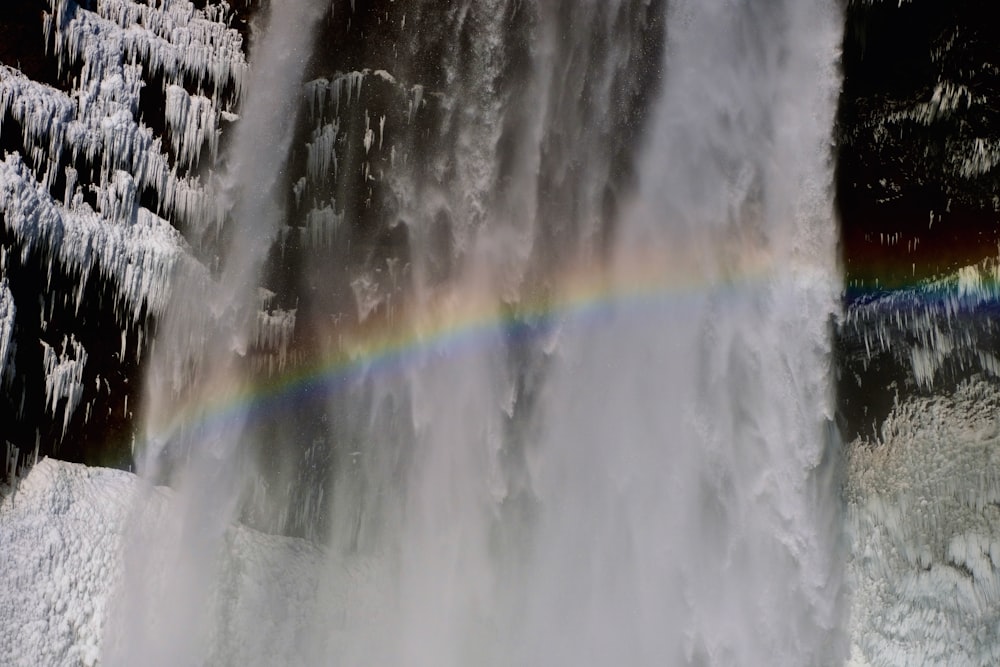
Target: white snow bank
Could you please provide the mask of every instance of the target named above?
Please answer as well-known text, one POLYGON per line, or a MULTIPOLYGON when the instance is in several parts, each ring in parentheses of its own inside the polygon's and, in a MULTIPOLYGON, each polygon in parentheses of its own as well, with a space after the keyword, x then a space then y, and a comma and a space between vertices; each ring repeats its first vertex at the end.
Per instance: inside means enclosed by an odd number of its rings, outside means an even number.
MULTIPOLYGON (((14 492, 0 498, 0 633, 0 662, 11 667, 43 665, 94 665, 104 661, 106 644, 124 641, 113 620, 120 593, 126 546, 136 537, 126 526, 137 524, 149 531, 160 531, 167 516, 176 516, 175 495, 163 488, 145 494, 137 477, 129 473, 45 459, 35 466, 14 492)), ((223 539, 219 578, 210 597, 216 606, 206 665, 310 664, 306 634, 316 630, 312 623, 321 551, 302 540, 267 535, 234 525, 223 539)), ((167 554, 152 553, 147 556, 170 568, 167 554)))
POLYGON ((35 466, 13 494, 0 500, 0 606, 0 654, 4 663, 12 666, 59 665, 93 665, 97 662, 109 593, 121 577, 120 554, 124 524, 135 479, 127 473, 58 462, 47 458, 35 466))
POLYGON ((881 443, 855 441, 849 448, 849 473, 846 487, 848 527, 853 543, 848 569, 854 590, 851 630, 858 664, 863 660, 874 667, 906 665, 1000 665, 1000 392, 994 385, 978 380, 962 385, 953 395, 916 398, 899 405, 884 423, 881 443))

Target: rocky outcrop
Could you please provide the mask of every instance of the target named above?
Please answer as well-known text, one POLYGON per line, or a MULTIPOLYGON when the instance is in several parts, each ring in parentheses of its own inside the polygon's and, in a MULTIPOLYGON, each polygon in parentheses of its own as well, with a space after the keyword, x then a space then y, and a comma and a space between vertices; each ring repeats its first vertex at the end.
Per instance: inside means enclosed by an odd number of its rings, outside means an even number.
POLYGON ((859 434, 878 435, 884 417, 901 397, 947 388, 974 374, 995 375, 991 360, 997 353, 990 317, 996 305, 993 263, 1000 241, 1000 110, 1000 47, 991 34, 991 8, 987 2, 916 0, 909 2, 860 1, 848 3, 843 57, 844 79, 838 118, 837 197, 842 229, 846 318, 838 329, 838 390, 842 431, 849 437, 859 434))

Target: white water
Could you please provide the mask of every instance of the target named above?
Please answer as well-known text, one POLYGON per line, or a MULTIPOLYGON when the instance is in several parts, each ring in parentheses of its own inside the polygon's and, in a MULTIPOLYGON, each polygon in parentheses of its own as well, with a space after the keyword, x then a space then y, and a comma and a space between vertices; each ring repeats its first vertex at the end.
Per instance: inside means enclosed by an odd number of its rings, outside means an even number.
MULTIPOLYGON (((223 243, 220 276, 211 282, 179 272, 170 305, 160 321, 148 382, 146 428, 150 438, 137 458, 140 471, 149 480, 170 479, 179 490, 170 509, 152 519, 143 505, 135 512, 136 533, 125 550, 126 579, 105 661, 113 665, 203 664, 217 647, 223 628, 216 585, 228 572, 216 561, 227 530, 236 518, 246 472, 239 452, 252 446, 242 428, 246 414, 238 408, 223 422, 205 422, 184 412, 194 405, 203 415, 215 397, 230 395, 246 382, 237 360, 246 353, 257 315, 259 279, 265 259, 282 226, 281 169, 291 145, 302 80, 325 4, 316 0, 291 0, 275 5, 253 50, 254 61, 240 122, 229 153, 223 207, 230 212, 236 230, 223 243)), ((154 501, 159 493, 151 488, 147 492, 154 501)))
MULTIPOLYGON (((845 657, 838 514, 830 451, 830 321, 838 301, 830 141, 836 95, 840 18, 833 4, 811 0, 768 3, 680 0, 669 5, 662 94, 653 111, 637 191, 622 209, 603 279, 617 298, 595 319, 569 313, 556 319, 543 338, 526 342, 525 362, 511 363, 515 346, 499 326, 462 354, 431 349, 402 375, 361 378, 367 393, 352 403, 361 448, 332 472, 328 536, 311 596, 248 595, 229 616, 232 573, 217 559, 247 483, 239 416, 214 430, 169 435, 192 443, 176 465, 174 506, 137 541, 126 562, 125 591, 111 640, 111 664, 192 664, 219 660, 219 646, 272 639, 285 663, 407 666, 572 664, 827 665, 845 657), (657 283, 633 297, 636 266, 657 283)), ((415 229, 415 301, 484 304, 495 311, 526 296, 540 271, 558 299, 575 288, 537 257, 541 226, 562 223, 535 214, 542 198, 534 189, 543 138, 572 119, 552 95, 560 76, 555 17, 542 10, 529 89, 544 97, 511 111, 490 87, 498 27, 484 20, 477 82, 449 92, 458 100, 488 100, 482 108, 455 105, 454 189, 432 197, 397 178, 415 229), (419 226, 443 200, 456 221, 456 270, 442 286, 422 283, 422 269, 435 260, 419 226), (505 112, 521 118, 518 159, 500 187, 496 138, 505 112)), ((302 46, 299 3, 286 3, 260 40, 241 130, 232 153, 238 231, 225 257, 218 299, 182 294, 182 320, 167 320, 158 343, 159 386, 194 353, 206 357, 197 380, 206 398, 240 385, 240 375, 221 360, 250 333, 245 321, 265 252, 276 231, 270 171, 287 149, 288 107, 301 73, 276 54, 302 46), (201 324, 201 320, 221 321, 221 343, 201 324)), ((161 441, 177 398, 154 399, 149 422, 161 441)), ((582 138, 566 150, 566 163, 602 157, 599 141, 582 138)), ((573 255, 599 257, 593 227, 578 225, 573 255)), ((418 316, 397 326, 449 329, 459 320, 423 321, 418 316)), ((469 5, 499 22, 505 2, 469 5)), ((581 196, 582 217, 595 217, 596 196, 581 196)), ((145 471, 160 473, 155 442, 145 471)), ((583 169, 583 193, 596 175, 583 169)))

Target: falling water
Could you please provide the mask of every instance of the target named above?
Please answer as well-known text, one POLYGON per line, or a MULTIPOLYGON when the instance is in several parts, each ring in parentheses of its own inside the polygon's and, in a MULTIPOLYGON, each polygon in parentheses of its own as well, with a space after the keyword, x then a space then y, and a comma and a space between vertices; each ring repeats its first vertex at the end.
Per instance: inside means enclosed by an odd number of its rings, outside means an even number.
POLYGON ((310 54, 312 38, 324 13, 326 3, 315 0, 289 0, 273 7, 253 53, 255 63, 236 136, 229 152, 221 205, 229 211, 235 229, 222 242, 223 256, 218 278, 206 281, 203 275, 179 274, 171 303, 161 321, 151 366, 146 420, 149 439, 137 462, 146 479, 173 482, 179 494, 164 515, 150 515, 145 506, 135 513, 141 529, 151 523, 157 525, 153 534, 139 533, 126 556, 126 590, 118 621, 124 629, 110 649, 112 664, 201 664, 218 630, 212 593, 215 580, 225 575, 214 562, 228 525, 237 518, 243 468, 239 450, 251 447, 243 427, 247 415, 237 409, 224 423, 198 419, 178 424, 177 413, 192 405, 203 414, 216 396, 237 393, 248 382, 239 360, 247 351, 258 304, 258 288, 262 267, 282 225, 281 168, 291 146, 299 90, 310 54))
MULTIPOLYGON (((755 3, 720 0, 581 2, 470 1, 444 10, 431 2, 413 3, 409 48, 441 58, 436 134, 405 135, 385 177, 410 246, 404 287, 394 293, 378 281, 397 264, 341 247, 363 324, 370 312, 407 345, 393 366, 361 353, 333 392, 309 408, 323 414, 326 471, 305 495, 318 510, 311 542, 276 542, 229 527, 266 471, 247 463, 248 414, 171 424, 181 394, 194 388, 207 404, 220 394, 253 393, 241 364, 255 292, 283 216, 276 175, 288 151, 295 99, 315 12, 303 2, 278 3, 253 55, 254 72, 239 135, 230 150, 233 230, 209 298, 182 291, 158 336, 150 412, 146 475, 174 486, 173 503, 136 521, 155 524, 155 536, 139 535, 128 563, 119 645, 121 663, 239 661, 361 665, 668 664, 826 665, 844 657, 831 406, 829 330, 838 295, 830 145, 836 91, 840 20, 835 4, 819 0, 755 3)), ((404 88, 412 109, 422 108, 423 86, 404 88)), ((367 109, 364 154, 377 144, 367 109)), ((315 261, 302 267, 314 278, 334 269, 315 261)), ((313 133, 313 151, 335 124, 313 133)))

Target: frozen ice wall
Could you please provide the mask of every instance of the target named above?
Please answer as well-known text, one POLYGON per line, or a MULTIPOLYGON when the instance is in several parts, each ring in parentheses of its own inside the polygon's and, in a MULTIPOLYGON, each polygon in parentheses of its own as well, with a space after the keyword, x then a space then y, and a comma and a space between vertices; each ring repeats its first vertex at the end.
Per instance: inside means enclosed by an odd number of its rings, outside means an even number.
POLYGON ((932 396, 915 396, 899 402, 882 426, 879 439, 860 438, 849 449, 850 466, 846 491, 848 524, 853 545, 848 567, 854 597, 850 622, 853 654, 860 664, 989 665, 1000 659, 996 611, 1000 593, 1000 557, 997 473, 997 390, 985 378, 975 378, 932 396))
POLYGON ((53 0, 45 4, 36 41, 52 60, 51 86, 32 80, 11 66, 0 66, 0 128, 5 156, 0 164, 0 214, 4 276, 16 308, 6 319, 17 349, 9 348, 0 411, 9 426, 4 436, 23 450, 39 444, 43 453, 122 466, 130 464, 135 390, 152 321, 164 312, 176 271, 198 285, 208 271, 179 229, 195 243, 208 230, 216 233, 223 217, 212 172, 223 127, 229 124, 240 98, 247 67, 240 33, 229 25, 233 13, 225 3, 198 9, 186 0, 149 4, 127 0, 81 4, 71 0, 53 0), (75 390, 51 389, 67 377, 43 350, 60 350, 72 338, 75 390), (170 102, 159 110, 158 96, 170 102))

